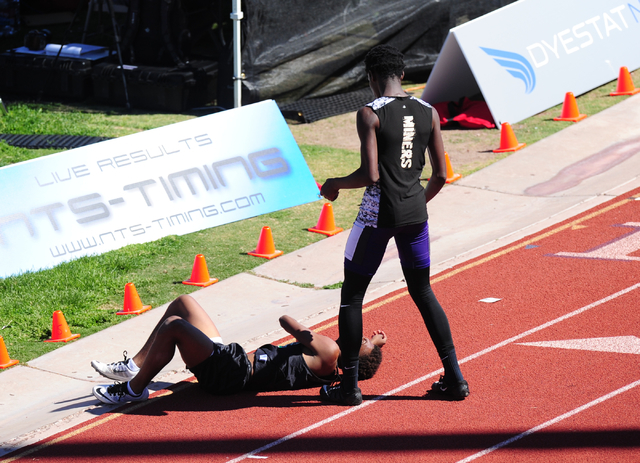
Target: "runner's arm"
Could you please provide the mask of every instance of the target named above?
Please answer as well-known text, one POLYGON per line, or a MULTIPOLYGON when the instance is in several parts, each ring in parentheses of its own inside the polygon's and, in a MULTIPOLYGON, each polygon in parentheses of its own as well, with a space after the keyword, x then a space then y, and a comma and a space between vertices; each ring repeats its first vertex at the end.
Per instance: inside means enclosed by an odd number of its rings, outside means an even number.
POLYGON ((337 365, 337 361, 341 351, 335 341, 328 337, 317 333, 304 326, 288 315, 282 315, 279 320, 281 326, 299 342, 310 350, 313 356, 309 365, 314 373, 324 376, 333 373, 337 365))
POLYGON ((447 176, 445 153, 440 126, 439 116, 435 108, 432 108, 432 132, 429 140, 428 147, 429 158, 432 169, 432 173, 425 189, 425 199, 427 203, 436 196, 445 184, 447 176))
POLYGON ((321 193, 327 200, 334 201, 337 197, 340 189, 354 189, 364 187, 372 184, 379 180, 376 131, 379 126, 379 119, 370 107, 364 107, 357 112, 357 129, 361 144, 361 163, 360 167, 350 174, 344 177, 334 178, 328 178, 321 188, 321 193))

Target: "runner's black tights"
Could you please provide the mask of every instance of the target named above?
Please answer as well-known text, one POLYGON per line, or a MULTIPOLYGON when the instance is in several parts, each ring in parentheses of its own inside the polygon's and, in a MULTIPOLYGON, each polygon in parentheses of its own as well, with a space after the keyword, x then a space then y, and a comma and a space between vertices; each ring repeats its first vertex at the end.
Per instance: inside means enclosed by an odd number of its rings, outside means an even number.
MULTIPOLYGON (((448 319, 432 290, 430 284, 430 269, 410 269, 402 268, 409 292, 420 312, 429 333, 445 368, 445 377, 456 377, 459 381, 462 377, 458 365, 448 319)), ((341 303, 339 315, 339 329, 342 361, 344 368, 355 364, 357 372, 358 355, 361 344, 363 331, 362 314, 362 304, 366 290, 373 276, 362 275, 345 269, 345 277, 341 293, 341 303)), ((346 371, 344 379, 349 381, 346 371)), ((344 385, 349 388, 349 383, 344 385)))
POLYGON ((432 290, 430 283, 430 268, 422 269, 403 269, 405 279, 409 293, 420 312, 432 340, 441 359, 446 357, 454 347, 448 319, 445 313, 432 290))

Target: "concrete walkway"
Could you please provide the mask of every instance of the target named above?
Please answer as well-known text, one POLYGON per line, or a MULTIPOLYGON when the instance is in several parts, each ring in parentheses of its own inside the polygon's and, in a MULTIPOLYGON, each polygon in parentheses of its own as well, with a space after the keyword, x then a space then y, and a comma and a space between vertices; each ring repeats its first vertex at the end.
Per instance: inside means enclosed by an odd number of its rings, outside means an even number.
MULTIPOLYGON (((634 188, 640 187, 640 95, 636 95, 445 188, 429 205, 432 246, 432 275, 562 221, 634 188)), ((89 366, 92 358, 108 362, 119 360, 124 349, 132 355, 139 349, 167 306, 163 306, 91 336, 79 339, 48 354, 0 373, 0 456, 109 411, 115 407, 99 405, 91 393, 93 385, 112 382, 101 377, 89 366)), ((248 351, 284 336, 277 319, 286 312, 309 326, 337 316, 340 290, 317 290, 282 282, 309 283, 319 287, 342 281, 343 250, 348 231, 268 262, 248 273, 240 274, 192 294, 207 310, 227 342, 240 342, 248 351)), ((367 294, 367 302, 404 286, 395 247, 390 244, 384 261, 367 294)), ((156 391, 191 376, 177 355, 149 388, 156 391)))

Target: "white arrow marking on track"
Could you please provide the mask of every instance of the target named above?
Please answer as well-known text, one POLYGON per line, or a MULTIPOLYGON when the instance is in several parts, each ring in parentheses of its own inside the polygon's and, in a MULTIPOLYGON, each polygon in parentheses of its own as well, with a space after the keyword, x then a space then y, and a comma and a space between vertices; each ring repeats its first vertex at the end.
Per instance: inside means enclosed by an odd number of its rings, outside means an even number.
POLYGON ((640 355, 640 338, 633 336, 621 336, 617 337, 610 337, 564 340, 521 343, 516 344, 528 346, 558 348, 565 349, 582 350, 602 352, 609 352, 627 354, 636 354, 640 355))
POLYGON ((634 230, 626 234, 603 245, 586 252, 560 252, 555 254, 555 256, 566 257, 572 257, 594 259, 633 261, 640 261, 640 257, 628 255, 640 249, 640 223, 636 222, 628 222, 621 225, 624 227, 632 227, 634 230))

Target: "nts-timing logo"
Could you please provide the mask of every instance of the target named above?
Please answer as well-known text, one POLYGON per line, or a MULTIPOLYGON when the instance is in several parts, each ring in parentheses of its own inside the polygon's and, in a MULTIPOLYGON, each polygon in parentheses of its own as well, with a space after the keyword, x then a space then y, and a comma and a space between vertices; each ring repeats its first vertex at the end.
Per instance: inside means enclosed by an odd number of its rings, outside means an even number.
POLYGON ((536 78, 533 68, 527 59, 523 56, 516 53, 488 48, 480 47, 483 51, 493 58, 497 63, 507 70, 507 72, 516 78, 523 81, 525 85, 525 92, 528 94, 532 92, 536 85, 536 78))

